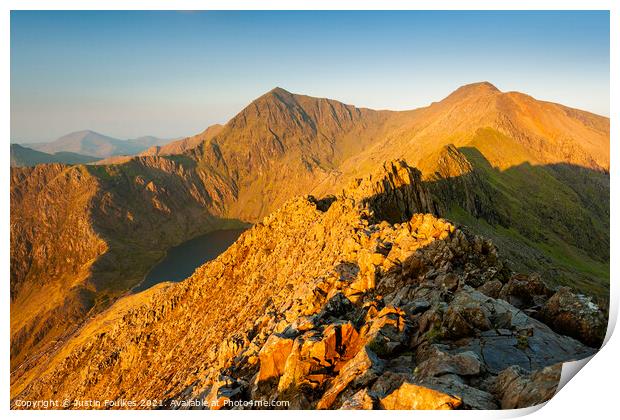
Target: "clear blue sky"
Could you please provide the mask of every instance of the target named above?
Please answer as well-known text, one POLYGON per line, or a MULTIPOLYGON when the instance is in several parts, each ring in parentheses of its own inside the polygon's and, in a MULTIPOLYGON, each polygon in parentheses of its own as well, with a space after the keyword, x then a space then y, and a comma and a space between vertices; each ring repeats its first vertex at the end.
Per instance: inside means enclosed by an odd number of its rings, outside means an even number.
POLYGON ((152 135, 170 138, 194 134, 214 123, 224 123, 246 104, 277 85, 295 93, 332 98, 360 106, 382 109, 413 109, 439 100, 461 85, 486 79, 502 90, 516 90, 544 99, 609 116, 609 12, 202 12, 112 11, 84 12, 56 11, 50 12, 12 11, 11 20, 11 141, 48 141, 72 131, 90 129, 121 138, 152 135))

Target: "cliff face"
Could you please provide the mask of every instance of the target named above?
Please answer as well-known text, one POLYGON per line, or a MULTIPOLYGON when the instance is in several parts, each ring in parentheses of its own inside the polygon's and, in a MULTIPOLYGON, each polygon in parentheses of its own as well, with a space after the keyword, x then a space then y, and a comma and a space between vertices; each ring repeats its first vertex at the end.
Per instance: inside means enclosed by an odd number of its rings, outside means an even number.
POLYGON ((45 355, 36 366, 13 374, 12 399, 127 400, 151 399, 163 407, 181 408, 196 404, 210 408, 232 407, 233 401, 266 400, 288 401, 290 408, 507 408, 538 404, 553 395, 559 376, 559 362, 584 357, 595 351, 576 340, 557 333, 534 317, 542 319, 561 332, 597 346, 605 323, 592 303, 564 289, 554 293, 538 276, 517 276, 506 267, 492 242, 465 232, 449 222, 424 212, 433 211, 423 184, 414 175, 410 183, 400 183, 403 175, 417 173, 401 161, 385 165, 383 176, 378 173, 359 182, 360 186, 321 200, 310 197, 293 199, 242 235, 226 252, 198 269, 189 279, 177 284, 161 284, 145 292, 120 299, 113 306, 90 321, 62 347, 45 355), (407 209, 398 224, 382 220, 384 215, 393 215, 394 208, 407 209), (583 319, 582 314, 590 317, 588 328, 565 321, 583 319), (377 203, 393 202, 387 213, 377 203), (581 316, 568 311, 580 304, 581 316))
POLYGON ((405 161, 391 161, 385 163, 374 173, 366 177, 354 180, 342 194, 366 205, 372 212, 374 218, 394 223, 408 220, 416 213, 422 212, 435 214, 439 213, 435 197, 423 185, 420 171, 407 165, 405 161))
POLYGON ((13 368, 29 356, 44 350, 51 342, 71 333, 84 319, 89 312, 98 312, 139 282, 146 272, 170 247, 196 235, 218 228, 239 226, 241 222, 219 218, 225 202, 235 196, 234 187, 207 171, 198 171, 179 162, 155 157, 137 158, 122 166, 76 166, 50 165, 12 170, 11 192, 11 351, 13 368))
POLYGON ((343 160, 359 152, 372 142, 391 113, 358 108, 332 100, 292 94, 280 88, 276 88, 255 100, 227 123, 218 134, 187 153, 190 157, 198 162, 206 162, 239 185, 239 196, 228 208, 228 215, 245 220, 258 220, 278 208, 291 197, 308 193, 317 183, 337 168, 343 160))
POLYGON ((107 244, 93 228, 88 212, 98 187, 97 181, 83 169, 74 169, 58 164, 11 170, 11 194, 11 362, 17 364, 47 336, 56 337, 83 320, 87 312, 94 305, 95 295, 84 284, 89 275, 89 267, 92 261, 107 250, 107 244))

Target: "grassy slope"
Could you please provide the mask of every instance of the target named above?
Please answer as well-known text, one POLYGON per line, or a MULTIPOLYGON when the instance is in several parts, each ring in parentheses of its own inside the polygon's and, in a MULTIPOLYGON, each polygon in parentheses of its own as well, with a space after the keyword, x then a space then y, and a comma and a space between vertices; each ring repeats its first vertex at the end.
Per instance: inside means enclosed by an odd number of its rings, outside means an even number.
POLYGON ((492 225, 483 218, 476 218, 455 203, 450 207, 447 217, 469 226, 475 231, 493 238, 508 257, 521 269, 541 271, 551 283, 572 285, 587 293, 603 297, 609 294, 609 202, 608 177, 603 174, 565 165, 557 167, 553 165, 539 166, 525 163, 503 170, 493 167, 484 156, 493 156, 494 152, 520 154, 519 146, 513 141, 491 129, 479 130, 472 140, 471 147, 460 148, 488 188, 475 193, 489 196, 500 221, 492 225), (598 203, 586 205, 594 197, 598 197, 598 203), (570 177, 570 183, 564 182, 570 177), (599 194, 606 189, 606 194, 599 194))

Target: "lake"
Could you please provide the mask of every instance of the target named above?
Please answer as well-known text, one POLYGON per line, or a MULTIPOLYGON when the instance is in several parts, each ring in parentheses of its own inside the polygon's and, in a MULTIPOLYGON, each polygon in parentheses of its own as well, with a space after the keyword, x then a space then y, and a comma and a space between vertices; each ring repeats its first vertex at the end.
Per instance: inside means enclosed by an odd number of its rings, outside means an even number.
POLYGON ((232 245, 245 229, 231 229, 214 231, 194 238, 168 250, 167 255, 151 269, 140 284, 133 289, 134 292, 139 292, 147 289, 154 285, 164 281, 169 281, 178 282, 192 275, 197 267, 217 257, 232 245))

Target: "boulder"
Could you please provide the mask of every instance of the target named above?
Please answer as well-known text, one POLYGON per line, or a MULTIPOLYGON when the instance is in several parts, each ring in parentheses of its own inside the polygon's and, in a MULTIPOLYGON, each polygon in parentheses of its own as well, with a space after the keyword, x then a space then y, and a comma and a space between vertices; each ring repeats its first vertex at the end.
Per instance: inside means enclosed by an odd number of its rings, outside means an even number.
POLYGON ((261 349, 259 353, 260 368, 256 379, 256 383, 259 388, 266 388, 269 383, 277 383, 280 377, 284 372, 286 361, 290 354, 293 346, 293 339, 282 337, 276 334, 272 334, 267 340, 261 349))
POLYGON ((429 357, 418 365, 415 369, 414 374, 416 380, 421 380, 426 378, 435 377, 447 374, 455 374, 461 376, 472 376, 479 375, 483 370, 483 366, 478 355, 471 351, 467 351, 455 354, 449 354, 436 350, 434 355, 429 357))
POLYGON ((499 280, 495 279, 487 282, 478 287, 477 290, 482 293, 490 297, 494 298, 498 298, 503 285, 499 280))
POLYGON ((607 324, 607 318, 598 306, 592 302, 592 300, 582 295, 572 293, 569 289, 564 287, 559 289, 545 304, 539 314, 540 319, 546 323, 553 329, 558 332, 575 338, 590 346, 598 348, 602 345, 605 336, 607 324))
POLYGON ((376 379, 383 368, 384 363, 367 347, 363 347, 354 358, 350 360, 343 366, 338 375, 330 382, 329 386, 315 407, 318 409, 330 409, 341 393, 348 387, 354 388, 364 386, 376 379))
POLYGON ((396 349, 405 345, 408 340, 407 336, 408 332, 405 318, 406 314, 402 309, 389 306, 382 309, 373 320, 362 329, 361 333, 368 348, 381 357, 387 356, 393 353, 396 349))
POLYGON ((491 394, 485 391, 466 384, 448 375, 437 378, 431 378, 421 381, 419 384, 458 398, 463 402, 460 408, 468 409, 487 410, 494 410, 499 408, 496 398, 491 394))
POLYGON ((373 399, 368 393, 367 389, 365 388, 360 390, 354 394, 350 397, 344 400, 340 408, 342 410, 369 410, 373 409, 374 404, 373 399))
POLYGON ((342 322, 334 324, 327 325, 322 333, 315 330, 308 331, 294 340, 291 351, 286 361, 278 386, 278 393, 289 393, 293 390, 303 388, 311 390, 319 388, 329 379, 331 371, 339 369, 339 365, 356 353, 358 346, 358 333, 350 322, 342 322))
POLYGON ((530 307, 540 305, 553 294, 552 290, 547 286, 538 274, 532 274, 528 276, 521 274, 516 274, 504 285, 499 295, 500 298, 521 309, 530 307))
POLYGON ((454 409, 460 407, 462 403, 461 399, 450 395, 427 387, 405 382, 401 386, 385 397, 380 400, 380 407, 387 410, 443 410, 454 409))
POLYGON ((562 363, 546 367, 532 373, 528 373, 524 370, 515 366, 510 367, 500 373, 495 380, 492 389, 500 401, 502 409, 511 409, 528 407, 540 404, 546 402, 554 396, 561 376, 561 371, 562 363))

